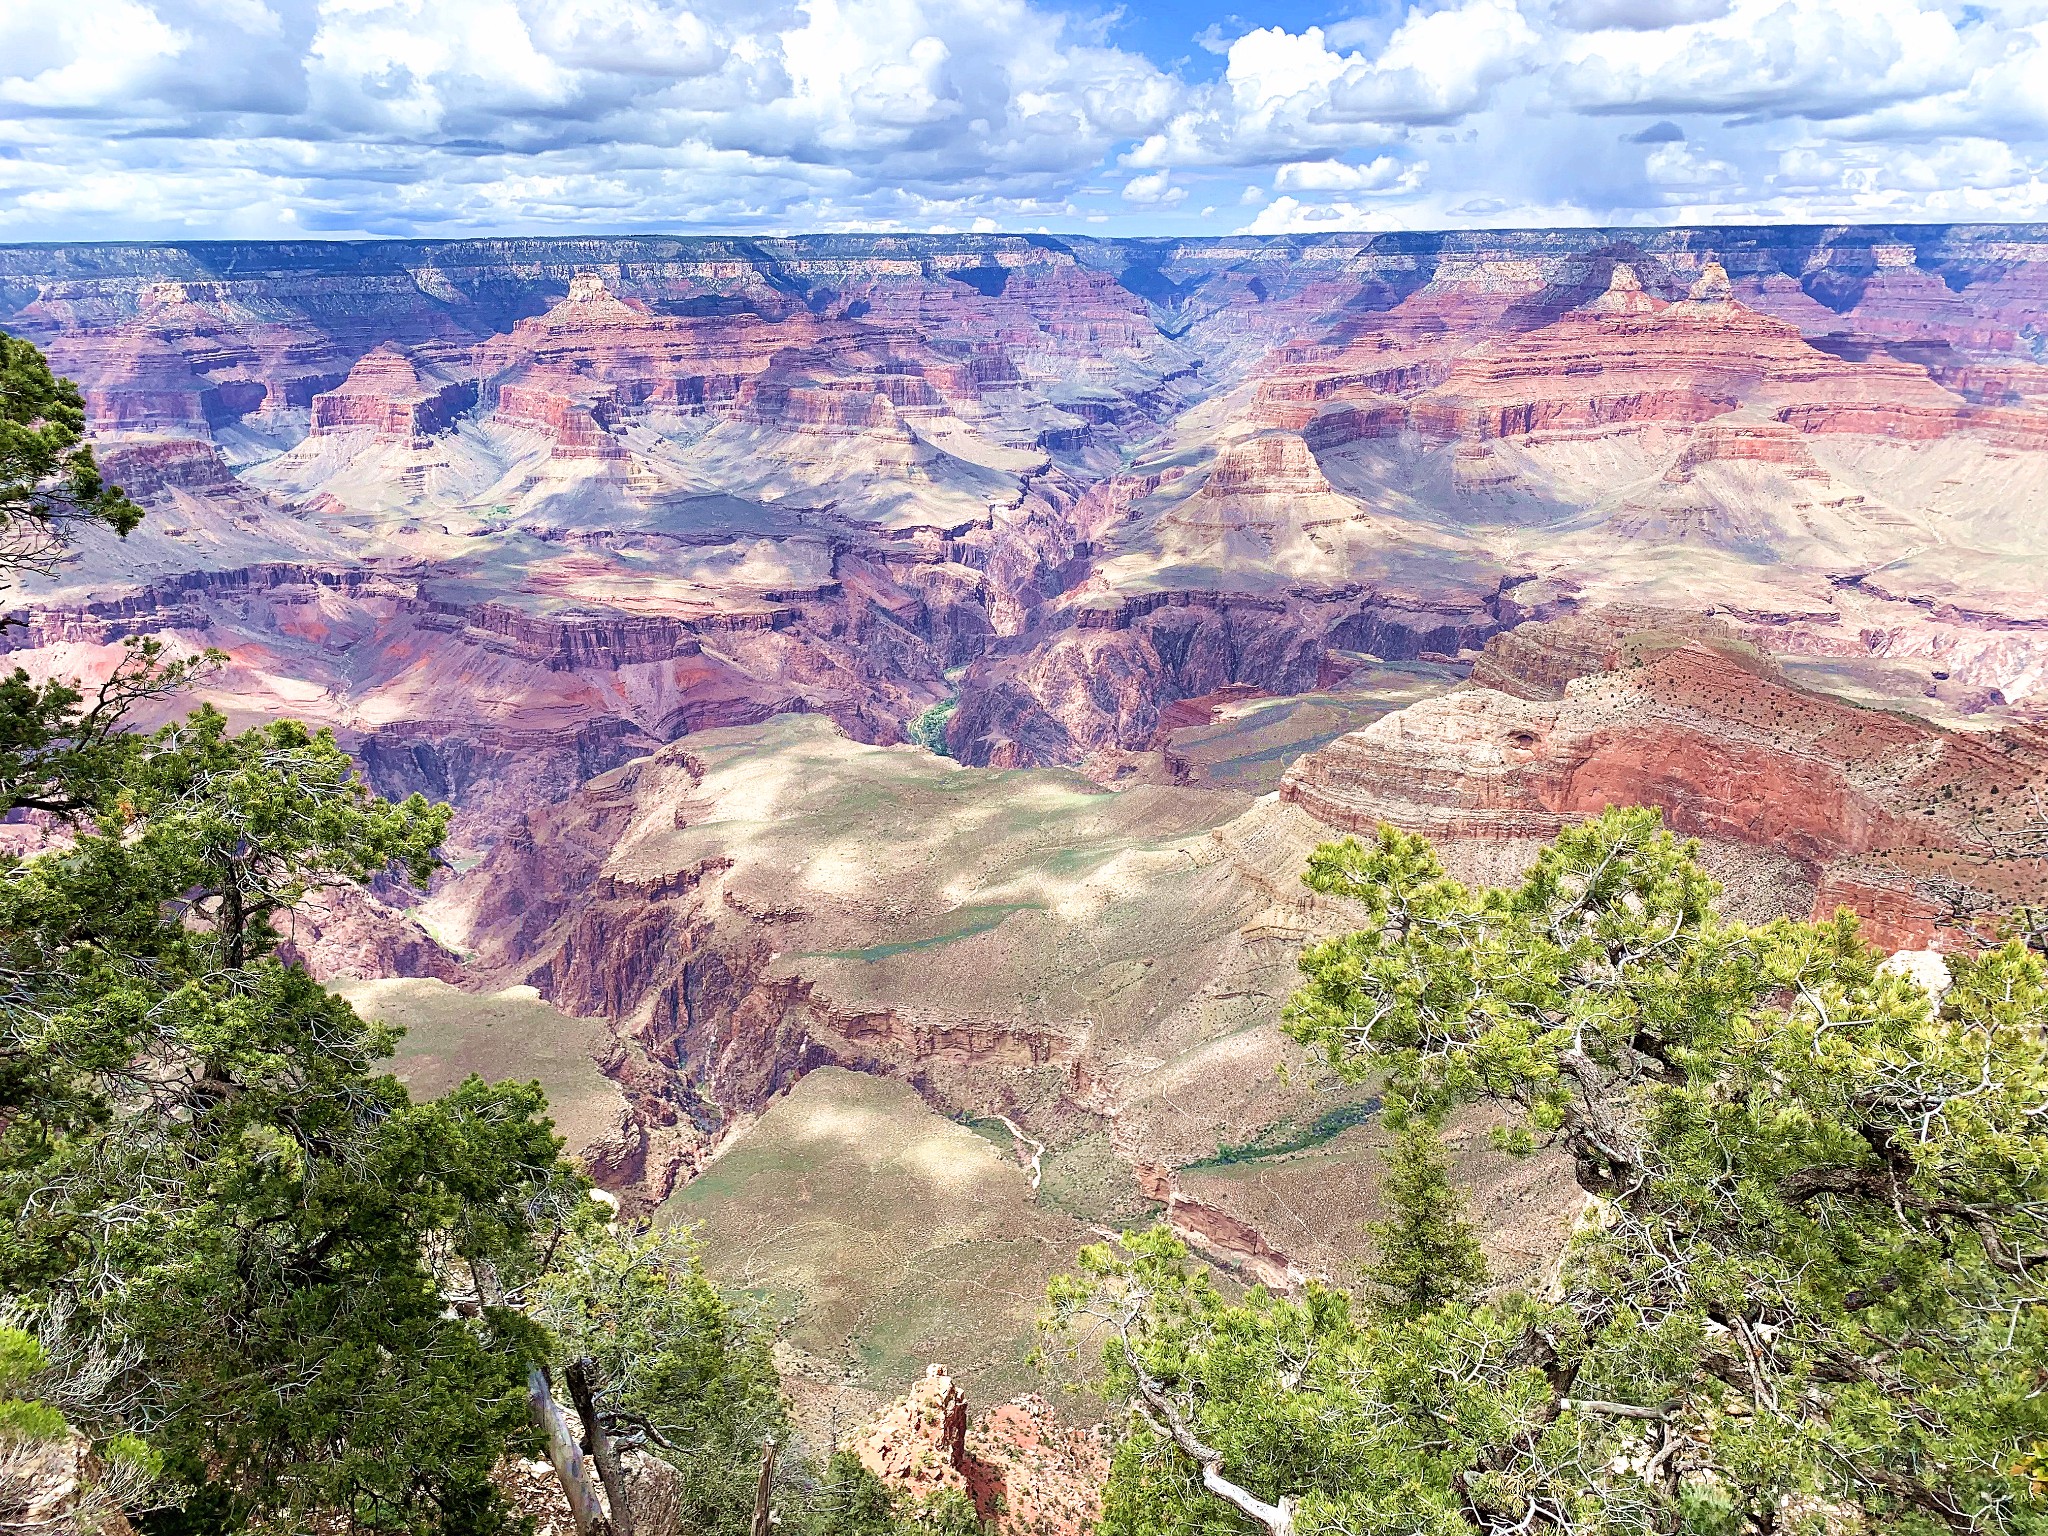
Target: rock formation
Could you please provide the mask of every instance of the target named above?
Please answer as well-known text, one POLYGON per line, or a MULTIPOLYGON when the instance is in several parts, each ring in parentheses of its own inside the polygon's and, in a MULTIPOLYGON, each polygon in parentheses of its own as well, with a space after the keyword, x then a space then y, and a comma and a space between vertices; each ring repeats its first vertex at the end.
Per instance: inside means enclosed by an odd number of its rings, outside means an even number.
POLYGON ((1713 623, 1622 611, 1532 626, 1490 646, 1469 687, 1413 706, 1302 758, 1289 772, 1281 796, 1337 830, 1368 834, 1381 820, 1451 841, 1537 841, 1608 805, 1651 804, 1677 831, 1789 857, 1814 885, 1817 918, 1844 904, 1859 911, 1874 942, 1896 950, 1972 941, 1966 912, 1948 912, 1936 892, 1960 887, 1981 893, 1985 905, 2048 896, 2048 860, 2034 856, 2029 839, 2034 801, 2048 786, 2048 737, 2036 729, 1963 733, 1801 688, 1713 623))
MULTIPOLYGON (((2022 340, 2048 261, 2026 231, 1862 232, 1732 231, 1331 237, 1300 250, 1254 240, 1188 250, 1010 239, 461 243, 360 253, 340 267, 310 247, 0 251, 9 326, 48 345, 144 495, 260 487, 281 506, 221 531, 196 507, 157 568, 291 557, 328 538, 336 572, 374 565, 540 621, 559 608, 753 624, 759 595, 798 587, 670 578, 662 563, 709 540, 831 540, 843 569, 883 573, 873 602, 822 603, 772 620, 805 659, 774 656, 753 708, 799 701, 878 738, 954 690, 951 747, 973 762, 1073 764, 1112 781, 1152 744, 1157 705, 1235 684, 1294 693, 1345 675, 1349 655, 1457 654, 1509 623, 1508 587, 1563 577, 1582 599, 1671 601, 1689 579, 1775 628, 1773 651, 1833 656, 1947 657, 1955 697, 2021 703, 2048 673, 2039 597, 1995 553, 2047 491, 2048 378, 2022 340), (1886 251, 1851 295, 1828 258, 1886 251), (216 438, 226 457, 156 445, 216 438)), ((577 767, 730 718, 731 668, 718 663, 659 683, 620 673, 578 725, 577 767)), ((448 762, 463 715, 434 687, 394 695, 374 662, 363 677, 319 682, 339 727, 360 716, 380 764, 448 762)), ((330 672, 323 657, 283 655, 273 623, 255 611, 204 636, 261 673, 330 672)), ((130 568, 110 549, 35 601, 84 616, 130 568)), ((404 666, 467 672, 404 622, 404 666)), ((427 769, 405 777, 464 796, 498 775, 427 769)))
POLYGON ((997 1406, 969 1422, 968 1406, 943 1365, 933 1364, 903 1398, 887 1407, 853 1443, 862 1462, 898 1494, 916 1502, 947 1490, 966 1496, 999 1536, 1086 1536, 1100 1516, 1101 1491, 1109 1470, 1105 1442, 1100 1436, 1063 1424, 1045 1400, 1031 1395, 997 1406))
POLYGON ((311 430, 315 435, 364 428, 380 437, 412 443, 451 430, 457 418, 476 403, 477 389, 473 379, 450 378, 431 368, 423 370, 415 358, 387 343, 367 354, 353 366, 345 380, 334 389, 314 396, 311 403, 311 430))
POLYGON ((0 1439, 0 1530, 61 1536, 131 1536, 132 1528, 123 1510, 123 1494, 139 1491, 130 1485, 135 1481, 94 1453, 90 1441, 70 1429, 49 1439, 9 1436, 0 1439))

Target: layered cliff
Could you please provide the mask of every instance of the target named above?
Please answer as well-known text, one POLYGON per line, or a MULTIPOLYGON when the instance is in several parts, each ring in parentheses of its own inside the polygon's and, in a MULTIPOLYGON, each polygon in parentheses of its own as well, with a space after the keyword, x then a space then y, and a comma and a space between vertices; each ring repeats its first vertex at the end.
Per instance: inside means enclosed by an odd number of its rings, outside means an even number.
POLYGON ((1527 843, 1610 805, 1654 805, 1675 830, 1793 860, 1813 886, 1815 916, 1846 904, 1862 913, 1873 941, 1894 949, 1971 942, 1972 891, 1976 910, 2048 896, 2048 863, 2029 842, 2036 800, 2048 787, 2048 737, 2033 729, 1961 732, 1802 688, 1724 627, 1683 617, 1620 611, 1525 627, 1489 648, 1470 686, 1405 709, 1302 758, 1288 773, 1281 796, 1337 830, 1366 834, 1383 821, 1454 842, 1527 843))
MULTIPOLYGON (((323 540, 334 565, 418 572, 466 610, 501 601, 538 621, 556 604, 667 622, 769 627, 792 640, 650 683, 624 659, 580 722, 579 768, 607 732, 645 744, 737 717, 735 692, 776 708, 797 700, 878 739, 951 693, 951 749, 974 762, 1071 764, 1113 780, 1153 744, 1158 707, 1236 684, 1282 694, 1329 686, 1367 657, 1453 656, 1556 600, 1722 603, 1775 627, 1774 650, 1856 663, 1903 689, 1990 707, 2023 703, 2048 675, 2047 608, 2023 570, 2048 492, 2048 385, 2028 339, 2048 248, 2035 230, 1776 230, 1544 231, 1180 243, 918 237, 167 246, 0 251, 0 323, 37 339, 85 385, 90 414, 142 494, 191 497, 145 537, 153 573, 304 556, 323 540), (881 573, 840 602, 787 600, 802 583, 709 580, 693 549, 766 540, 781 550, 824 533, 841 567, 881 573), (235 487, 267 495, 222 517, 216 504, 235 487)), ((388 668, 289 660, 254 610, 206 637, 245 664, 236 686, 294 702, 308 691, 259 680, 309 665, 338 723, 354 714, 401 757, 449 758, 449 729, 487 709, 449 705, 439 684, 391 692, 388 668)), ((459 648, 440 658, 408 623, 388 633, 395 663, 484 685, 459 648)), ((82 613, 123 567, 99 555, 36 601, 82 613)))

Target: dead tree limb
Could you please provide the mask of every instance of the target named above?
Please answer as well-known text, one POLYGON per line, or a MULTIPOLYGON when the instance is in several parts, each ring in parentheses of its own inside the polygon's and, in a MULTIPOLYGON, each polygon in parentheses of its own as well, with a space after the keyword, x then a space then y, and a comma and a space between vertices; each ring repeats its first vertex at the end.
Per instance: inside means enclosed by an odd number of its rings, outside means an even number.
POLYGON ((778 1448, 776 1440, 771 1436, 764 1441, 765 1447, 757 1489, 752 1526, 752 1536, 770 1536, 772 1522, 772 1493, 773 1477, 778 1448))
POLYGON ((584 1427, 584 1445, 592 1455, 605 1491, 615 1536, 634 1536, 634 1525, 628 1501, 625 1475, 615 1446, 596 1405, 596 1364, 587 1356, 572 1361, 565 1369, 566 1383, 584 1427))
POLYGON ((614 1536, 601 1501, 598 1489, 577 1437, 557 1403, 553 1400, 546 1375, 538 1364, 529 1368, 527 1392, 530 1412, 545 1439, 548 1456, 570 1506, 578 1536, 614 1536))
POLYGON ((1294 1500, 1284 1494, 1277 1504, 1269 1503, 1227 1477, 1222 1470, 1224 1454, 1197 1437, 1173 1402, 1163 1383, 1148 1374, 1129 1335, 1129 1316, 1115 1321, 1125 1360, 1132 1373, 1138 1393, 1134 1406, 1152 1429, 1199 1465, 1204 1489, 1265 1528, 1273 1536, 1294 1536, 1294 1500))

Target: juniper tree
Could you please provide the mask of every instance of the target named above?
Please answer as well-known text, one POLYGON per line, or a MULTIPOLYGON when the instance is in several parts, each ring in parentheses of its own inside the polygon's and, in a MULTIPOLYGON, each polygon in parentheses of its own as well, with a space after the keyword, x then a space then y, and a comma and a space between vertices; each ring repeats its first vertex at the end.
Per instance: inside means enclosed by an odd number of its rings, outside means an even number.
POLYGON ((541 1332, 504 1301, 538 1266, 535 1241, 579 1196, 535 1085, 467 1083, 441 1100, 415 1105, 382 1065, 391 1041, 300 970, 275 958, 279 916, 316 883, 364 877, 393 863, 425 871, 447 814, 420 801, 391 806, 368 794, 332 740, 283 723, 236 734, 206 711, 146 738, 128 761, 106 808, 54 849, 0 868, 0 960, 10 987, 0 1006, 0 1197, 15 1218, 0 1234, 0 1284, 27 1307, 58 1366, 54 1401, 88 1434, 141 1433, 196 1495, 187 1514, 215 1526, 277 1511, 343 1510, 374 1525, 482 1529, 498 1519, 486 1474, 524 1427, 523 1367, 546 1350, 541 1332))
MULTIPOLYGON (((559 1153, 538 1085, 467 1083, 440 1100, 416 1105, 385 1068, 391 1039, 275 953, 290 911, 308 891, 400 868, 427 875, 449 813, 416 797, 394 806, 371 794, 333 738, 286 721, 236 733, 207 709, 153 733, 134 729, 134 706, 172 691, 202 664, 142 641, 100 686, 0 679, 0 808, 40 812, 51 832, 44 852, 0 859, 0 1243, 4 1322, 34 1345, 33 1396, 14 1396, 110 1449, 136 1447, 185 1496, 151 1518, 164 1532, 315 1516, 393 1530, 483 1531, 505 1523, 489 1470, 525 1434, 524 1365, 546 1353, 545 1335, 510 1302, 541 1266, 544 1238, 587 1201, 559 1153)), ((141 513, 101 480, 83 436, 81 400, 25 343, 0 337, 0 573, 50 566, 79 527, 97 522, 125 534, 141 513)))
POLYGON ((86 526, 103 525, 124 536, 141 523, 143 512, 118 488, 105 483, 85 432, 86 415, 82 396, 73 382, 55 376, 41 352, 30 342, 0 333, 0 570, 48 570, 61 559, 74 536, 86 526))
POLYGON ((1307 876, 1315 890, 1357 901, 1358 928, 1308 946, 1286 1028, 1349 1076, 1375 1075, 1424 1114, 1484 1101, 1508 1112, 1507 1146, 1562 1148, 1589 1203, 1553 1292, 1453 1301, 1412 1318, 1357 1315, 1341 1293, 1312 1285, 1300 1299, 1223 1297, 1166 1233, 1090 1250, 1054 1296, 1066 1322, 1106 1329, 1109 1381, 1133 1399, 1135 1431, 1118 1451, 1106 1507, 1105 1536, 1240 1529, 1244 1514, 1272 1529, 1360 1532, 2044 1532, 2048 1520, 2048 963, 2018 942, 1950 961, 1951 983, 1939 1000, 1883 966, 1851 918, 1744 926, 1716 914, 1717 885, 1650 811, 1613 810, 1558 837, 1514 888, 1475 891, 1449 878, 1425 842, 1392 830, 1319 848, 1307 876))
MULTIPOLYGON (((551 1333, 558 1365, 587 1358, 593 1368, 598 1408, 611 1435, 670 1462, 681 1475, 682 1515, 687 1529, 741 1536, 748 1530, 765 1440, 786 1441, 791 1428, 770 1354, 771 1333, 754 1313, 712 1283, 687 1232, 671 1229, 640 1231, 626 1229, 578 1233, 566 1242, 558 1262, 535 1289, 532 1313, 551 1333)), ((799 1470, 791 1457, 784 1471, 799 1470)))

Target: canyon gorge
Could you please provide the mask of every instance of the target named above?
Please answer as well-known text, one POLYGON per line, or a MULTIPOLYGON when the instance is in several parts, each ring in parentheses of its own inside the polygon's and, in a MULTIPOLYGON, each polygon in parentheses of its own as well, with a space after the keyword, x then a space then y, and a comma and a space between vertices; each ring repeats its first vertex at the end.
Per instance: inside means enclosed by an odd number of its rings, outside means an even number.
MULTIPOLYGON (((1159 1217, 1242 1278, 1284 1289, 1356 1265, 1385 1142, 1368 1095, 1330 1080, 1275 1029, 1300 943, 1348 920, 1298 879, 1317 843, 1389 822, 1430 835, 1462 879, 1510 879, 1560 827, 1612 804, 1651 804, 1693 838, 1741 916, 1858 914, 1874 943, 1915 954, 1978 943, 1997 913, 2048 897, 2048 226, 1460 232, 1171 241, 1001 236, 548 239, 0 247, 0 329, 35 341, 82 389, 102 466, 149 514, 9 592, 0 643, 33 676, 105 676, 133 635, 225 655, 193 691, 240 722, 288 715, 332 729, 378 792, 449 800, 457 812, 437 879, 316 901, 293 922, 292 951, 369 1013, 407 1028, 399 1069, 436 1088, 469 1071, 546 1081, 571 1148, 622 1203, 700 1225, 713 1266, 787 1308, 784 1372, 819 1413, 880 1406, 946 1359, 942 1479, 983 1476, 951 1383, 1078 1466, 1096 1452, 1043 1419, 1020 1365, 1045 1280, 1097 1233, 1159 1217)), ((1554 1164, 1493 1153, 1478 1119, 1452 1133, 1497 1276, 1540 1274, 1579 1204, 1554 1164)))

